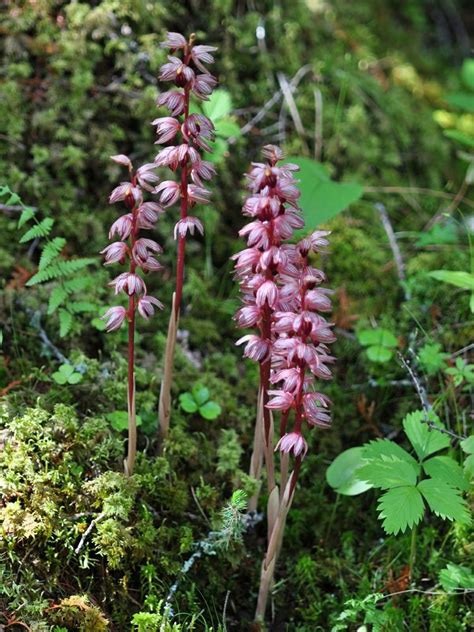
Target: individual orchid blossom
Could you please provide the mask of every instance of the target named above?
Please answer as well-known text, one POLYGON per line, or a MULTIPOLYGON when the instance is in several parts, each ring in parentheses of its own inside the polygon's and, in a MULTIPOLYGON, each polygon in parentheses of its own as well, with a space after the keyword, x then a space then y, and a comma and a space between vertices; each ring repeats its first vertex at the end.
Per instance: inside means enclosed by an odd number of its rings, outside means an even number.
MULTIPOLYGON (((296 244, 286 243, 296 231, 305 226, 298 204, 299 193, 294 174, 299 168, 293 164, 280 164, 284 154, 279 147, 268 145, 262 150, 266 162, 253 163, 247 177, 250 194, 243 204, 243 214, 252 220, 238 232, 247 240, 247 248, 234 255, 235 276, 239 280, 243 304, 234 317, 240 327, 255 328, 257 332, 242 337, 236 344, 246 343, 244 355, 260 364, 259 402, 250 474, 260 479, 263 452, 267 472, 269 540, 267 552, 263 563, 256 618, 263 618, 277 558, 281 544, 286 516, 291 505, 302 460, 308 451, 308 445, 304 435, 307 429, 315 427, 327 428, 331 425, 330 399, 314 389, 316 379, 331 379, 329 366, 334 360, 326 346, 335 340, 331 324, 320 314, 331 310, 330 291, 318 287, 325 279, 324 272, 313 267, 310 255, 325 251, 328 231, 316 231, 296 244), (272 412, 280 413, 279 438, 274 449, 272 412), (280 491, 275 478, 273 450, 280 452, 280 491), (288 477, 289 456, 294 457, 294 469, 288 477)), ((258 495, 251 500, 250 508, 255 510, 258 495)))
POLYGON ((166 63, 160 68, 159 80, 175 84, 171 89, 160 94, 157 101, 158 106, 168 109, 168 114, 155 119, 152 123, 156 128, 157 135, 156 144, 161 145, 171 142, 169 146, 163 147, 156 157, 154 163, 156 167, 166 167, 178 177, 162 181, 155 189, 161 205, 168 208, 180 202, 180 216, 175 226, 174 235, 178 242, 176 285, 166 347, 159 407, 159 421, 161 438, 165 437, 168 431, 170 414, 170 392, 174 352, 184 279, 185 247, 188 234, 193 235, 196 229, 202 236, 203 226, 199 219, 188 215, 189 209, 198 204, 208 204, 210 193, 203 183, 212 179, 215 173, 213 165, 202 159, 201 153, 212 151, 211 143, 214 139, 214 126, 211 120, 202 114, 190 112, 190 101, 192 94, 199 100, 207 100, 218 82, 209 72, 206 65, 215 62, 212 54, 217 48, 205 45, 196 45, 194 33, 187 39, 180 33, 170 32, 160 46, 170 50, 166 63))
POLYGON ((159 215, 165 211, 158 203, 150 201, 144 202, 144 192, 153 192, 158 180, 155 163, 147 163, 135 171, 131 160, 122 153, 111 157, 113 161, 129 170, 129 181, 120 183, 112 192, 109 199, 110 203, 123 202, 130 212, 120 217, 112 224, 109 234, 109 238, 119 237, 121 241, 115 241, 101 251, 105 259, 104 265, 123 264, 128 260, 128 271, 120 274, 108 284, 114 289, 116 295, 123 293, 128 296, 128 308, 121 306, 111 307, 102 317, 106 322, 106 330, 110 332, 119 329, 126 320, 128 324, 128 453, 124 464, 126 475, 132 475, 136 456, 137 432, 136 428, 134 367, 135 361, 135 319, 137 311, 147 321, 154 312, 154 307, 163 308, 162 304, 155 298, 148 295, 145 283, 138 270, 145 274, 162 268, 155 256, 162 251, 161 246, 151 239, 138 236, 140 230, 153 229, 159 215))

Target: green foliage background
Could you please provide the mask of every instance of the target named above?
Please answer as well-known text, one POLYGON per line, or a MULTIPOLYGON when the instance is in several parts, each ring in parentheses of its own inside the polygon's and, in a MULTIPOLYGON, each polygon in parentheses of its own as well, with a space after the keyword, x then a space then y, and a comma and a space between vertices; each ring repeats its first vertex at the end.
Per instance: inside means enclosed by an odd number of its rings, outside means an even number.
MULTIPOLYGON (((242 128, 279 89, 278 72, 289 80, 308 65, 294 97, 306 133, 301 137, 280 100, 259 123, 230 145, 213 186, 213 206, 205 211, 206 241, 190 241, 183 313, 173 389, 172 433, 163 456, 155 457, 156 410, 174 267, 173 213, 159 221, 158 238, 165 248, 164 273, 149 278, 149 290, 167 305, 164 313, 140 328, 136 403, 142 420, 138 474, 128 482, 121 474, 124 437, 107 419, 126 408, 125 332, 104 335, 98 320, 80 313, 64 341, 46 308, 55 283, 25 289, 25 280, 38 269, 39 249, 19 244, 16 211, 0 212, 0 316, 4 337, 0 367, 3 409, 0 484, 0 623, 20 621, 35 630, 159 629, 163 603, 183 564, 221 520, 221 510, 237 487, 252 494, 254 484, 247 475, 255 405, 256 368, 241 359, 231 315, 238 304, 228 256, 240 248, 242 175, 263 144, 279 139, 290 156, 314 157, 315 89, 320 91, 323 105, 321 162, 333 180, 364 185, 364 196, 326 226, 332 230, 330 251, 321 264, 336 289, 337 363, 335 380, 325 387, 334 404, 334 426, 330 432, 314 432, 288 525, 274 593, 273 630, 345 630, 364 623, 376 630, 462 631, 473 625, 467 594, 438 590, 437 577, 448 562, 469 567, 473 541, 467 526, 447 526, 433 516, 425 519, 419 538, 418 577, 429 577, 434 594, 410 593, 395 601, 379 597, 408 561, 409 536, 382 538, 372 491, 360 498, 338 499, 324 481, 325 468, 340 451, 382 435, 402 442, 401 421, 420 405, 392 346, 387 362, 372 362, 359 341, 359 333, 376 326, 390 332, 403 354, 437 344, 428 368, 420 361, 419 368, 447 426, 464 433, 469 399, 467 378, 455 385, 444 371, 452 354, 471 343, 472 322, 468 294, 426 276, 432 270, 469 270, 470 260, 465 231, 454 223, 441 224, 435 242, 423 228, 436 213, 444 211, 463 184, 465 165, 433 115, 435 111, 455 112, 443 96, 460 88, 459 68, 468 51, 469 3, 428 0, 295 0, 220 0, 177 2, 168 0, 14 1, 2 7, 0 30, 0 184, 5 183, 42 217, 54 217, 56 234, 68 239, 64 257, 95 257, 107 241, 107 230, 118 210, 108 206, 107 196, 122 174, 108 156, 125 152, 138 162, 149 162, 156 152, 151 121, 157 116, 158 70, 166 55, 158 44, 167 30, 195 31, 200 42, 219 46, 215 73, 232 98, 233 120, 242 128), (179 409, 179 396, 201 383, 223 412, 212 422, 179 409), (401 287, 376 205, 383 202, 398 235, 406 266, 407 282, 401 287), (83 378, 64 387, 53 377, 66 358, 83 378), (79 554, 74 551, 92 517, 105 513, 79 554), (265 45, 258 44, 256 28, 265 28, 265 45)), ((217 557, 203 555, 182 581, 174 605, 176 630, 223 630, 225 602, 227 630, 248 630, 252 619, 265 536, 264 523, 259 523, 217 557)), ((105 307, 111 300, 108 271, 96 266, 91 272, 94 283, 77 299, 105 307)), ((465 202, 458 207, 467 217, 473 208, 465 202)))

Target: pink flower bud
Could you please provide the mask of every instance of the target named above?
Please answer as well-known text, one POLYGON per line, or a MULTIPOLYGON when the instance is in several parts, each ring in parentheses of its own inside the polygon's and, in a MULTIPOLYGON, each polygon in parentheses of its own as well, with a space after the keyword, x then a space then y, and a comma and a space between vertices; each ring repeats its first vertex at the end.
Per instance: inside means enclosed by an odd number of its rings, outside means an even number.
POLYGON ((105 314, 101 318, 102 320, 106 320, 106 331, 109 332, 116 330, 120 328, 123 322, 126 317, 127 313, 125 308, 121 306, 116 306, 108 309, 105 314))
POLYGON ((284 453, 293 453, 294 456, 302 455, 302 458, 304 458, 307 452, 308 448, 307 444, 301 433, 297 432, 292 432, 286 434, 280 439, 275 448, 275 451, 279 450, 284 453))

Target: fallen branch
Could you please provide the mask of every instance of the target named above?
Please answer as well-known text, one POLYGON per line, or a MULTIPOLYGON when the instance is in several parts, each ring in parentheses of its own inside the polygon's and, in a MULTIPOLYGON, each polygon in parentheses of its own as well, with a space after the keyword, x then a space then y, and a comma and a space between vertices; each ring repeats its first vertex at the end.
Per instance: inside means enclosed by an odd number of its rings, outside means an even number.
POLYGON ((94 517, 86 530, 83 534, 81 538, 79 543, 74 551, 76 555, 79 554, 85 543, 88 537, 97 523, 101 520, 106 516, 105 512, 101 512, 95 519, 94 517))

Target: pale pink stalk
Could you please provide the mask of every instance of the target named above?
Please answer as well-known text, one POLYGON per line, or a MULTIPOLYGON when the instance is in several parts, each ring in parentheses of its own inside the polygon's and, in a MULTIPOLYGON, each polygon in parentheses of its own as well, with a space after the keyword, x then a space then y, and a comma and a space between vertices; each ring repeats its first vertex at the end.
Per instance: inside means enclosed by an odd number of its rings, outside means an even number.
POLYGON ((123 202, 130 211, 114 222, 110 230, 109 238, 119 237, 122 241, 115 241, 101 251, 105 259, 105 265, 124 264, 128 261, 129 270, 118 275, 109 285, 113 287, 116 295, 122 293, 128 295, 128 308, 119 305, 109 309, 104 315, 107 332, 118 330, 126 319, 128 323, 128 452, 124 464, 126 475, 132 475, 136 457, 137 432, 136 427, 135 394, 135 326, 136 310, 145 320, 154 314, 154 307, 162 308, 162 304, 155 298, 148 295, 143 277, 137 272, 141 269, 143 274, 161 268, 155 257, 162 249, 154 240, 138 237, 140 229, 152 229, 163 208, 154 202, 143 202, 143 191, 152 191, 158 179, 155 164, 147 164, 134 171, 131 160, 122 154, 111 157, 115 162, 127 168, 129 172, 129 182, 123 182, 113 190, 109 199, 110 203, 123 202))
POLYGON ((156 189, 162 205, 168 207, 180 202, 180 218, 175 227, 174 234, 178 242, 176 280, 172 311, 169 324, 159 404, 159 423, 161 438, 165 438, 168 432, 171 402, 170 393, 175 343, 183 290, 186 239, 189 232, 192 236, 195 230, 203 235, 203 226, 198 218, 189 216, 189 209, 197 204, 208 204, 210 192, 203 186, 203 181, 210 180, 215 173, 212 163, 202 160, 201 151, 210 152, 214 134, 214 124, 204 115, 189 112, 191 95, 200 100, 207 100, 217 82, 204 65, 214 62, 212 54, 214 47, 195 44, 194 33, 187 39, 179 33, 170 32, 161 46, 171 50, 168 60, 161 68, 159 80, 173 82, 174 88, 159 95, 157 104, 167 108, 169 115, 153 120, 157 133, 157 144, 172 142, 172 146, 164 147, 155 158, 155 166, 167 167, 177 175, 176 179, 163 181, 156 189))

